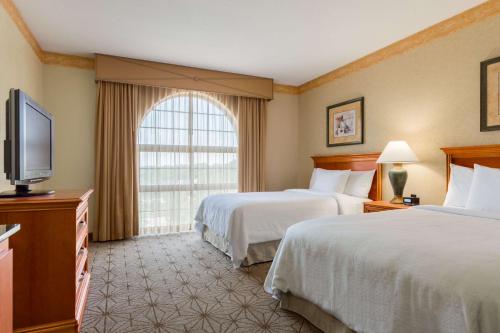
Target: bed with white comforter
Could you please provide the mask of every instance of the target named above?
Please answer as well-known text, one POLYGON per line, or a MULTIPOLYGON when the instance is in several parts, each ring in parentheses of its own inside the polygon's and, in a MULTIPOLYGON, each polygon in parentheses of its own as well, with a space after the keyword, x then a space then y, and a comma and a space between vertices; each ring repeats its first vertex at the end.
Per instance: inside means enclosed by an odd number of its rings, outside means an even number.
POLYGON ((234 193, 209 196, 202 201, 195 218, 196 222, 196 229, 202 232, 209 230, 227 242, 229 246, 227 253, 236 267, 240 265, 247 256, 249 245, 281 240, 287 228, 304 220, 327 216, 332 216, 341 213, 345 214, 362 213, 362 203, 369 200, 338 193, 327 193, 304 189, 296 189, 277 192, 234 193))
POLYGON ((265 290, 277 297, 289 293, 312 303, 357 332, 410 333, 461 333, 500 332, 500 215, 475 211, 468 209, 423 206, 417 208, 368 214, 360 216, 340 216, 306 221, 290 227, 281 242, 265 282, 265 290))

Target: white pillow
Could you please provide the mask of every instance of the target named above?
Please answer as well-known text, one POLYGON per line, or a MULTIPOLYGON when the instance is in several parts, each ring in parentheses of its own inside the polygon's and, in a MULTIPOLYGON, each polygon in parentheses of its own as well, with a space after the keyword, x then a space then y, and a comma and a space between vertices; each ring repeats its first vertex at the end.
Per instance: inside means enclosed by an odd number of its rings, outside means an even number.
POLYGON ((445 200, 443 206, 448 207, 458 207, 465 208, 468 199, 474 173, 474 169, 452 164, 450 164, 451 169, 450 172, 450 180, 448 185, 448 189, 445 200))
POLYGON ((311 180, 310 189, 321 192, 330 193, 343 193, 351 170, 327 170, 318 168, 314 170, 311 180))
POLYGON ((468 200, 466 206, 467 209, 471 209, 483 211, 491 211, 500 212, 500 169, 487 167, 475 164, 474 167, 474 174, 468 200))
POLYGON ((314 183, 316 179, 317 174, 317 170, 321 169, 319 168, 314 168, 311 176, 309 187, 309 189, 312 189, 314 183))
POLYGON ((348 178, 346 186, 344 190, 345 194, 361 198, 368 198, 369 193, 372 185, 374 175, 376 170, 370 170, 368 171, 351 171, 351 172, 348 178))

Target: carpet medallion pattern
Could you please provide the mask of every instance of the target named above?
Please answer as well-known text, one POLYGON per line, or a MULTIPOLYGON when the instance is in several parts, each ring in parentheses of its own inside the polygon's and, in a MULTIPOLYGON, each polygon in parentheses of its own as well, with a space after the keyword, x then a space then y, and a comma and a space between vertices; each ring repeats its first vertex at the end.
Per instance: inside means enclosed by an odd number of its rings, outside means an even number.
POLYGON ((131 240, 102 243, 92 243, 90 247, 89 268, 92 274, 88 301, 81 332, 106 333, 139 332, 217 332, 319 332, 315 328, 300 316, 280 309, 277 301, 265 293, 262 286, 269 264, 262 264, 243 269, 234 269, 226 256, 209 244, 201 240, 197 233, 183 233, 159 236, 135 238, 131 240))

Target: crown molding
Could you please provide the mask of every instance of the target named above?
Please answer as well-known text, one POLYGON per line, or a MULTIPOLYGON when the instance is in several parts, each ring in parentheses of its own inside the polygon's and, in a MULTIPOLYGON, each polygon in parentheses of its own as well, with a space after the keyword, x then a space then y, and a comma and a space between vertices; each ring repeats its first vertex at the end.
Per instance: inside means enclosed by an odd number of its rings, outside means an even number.
MULTIPOLYGON (((329 72, 298 86, 279 84, 274 84, 274 92, 299 95, 357 71, 364 69, 390 58, 416 48, 441 37, 445 36, 500 13, 500 0, 490 0, 484 3, 463 12, 403 39, 329 72)), ((94 59, 91 58, 44 51, 40 46, 34 36, 17 9, 12 0, 0 0, 1 3, 22 34, 42 63, 46 64, 73 67, 84 69, 94 69, 94 59)))
POLYGON ((65 66, 70 67, 74 67, 82 69, 89 69, 94 70, 95 66, 95 62, 94 58, 84 57, 51 52, 43 51, 42 61, 44 64, 65 66))
POLYGON ((281 93, 289 94, 294 95, 299 95, 299 87, 297 86, 288 85, 280 84, 275 83, 273 87, 274 92, 281 93))
POLYGON ((396 42, 343 66, 318 77, 303 84, 298 87, 299 94, 303 93, 345 76, 352 73, 376 64, 382 61, 411 50, 436 39, 445 36, 500 13, 500 0, 491 0, 486 2, 447 19, 396 42))

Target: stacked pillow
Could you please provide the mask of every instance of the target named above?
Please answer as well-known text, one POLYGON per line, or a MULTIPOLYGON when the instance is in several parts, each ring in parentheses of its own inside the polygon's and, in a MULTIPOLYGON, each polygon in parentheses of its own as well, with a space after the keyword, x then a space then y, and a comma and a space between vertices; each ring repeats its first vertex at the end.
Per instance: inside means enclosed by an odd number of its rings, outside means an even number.
POLYGON ((368 198, 372 183, 375 170, 363 171, 339 170, 327 170, 319 168, 315 168, 312 175, 309 189, 326 193, 342 193, 353 196, 363 198, 368 198))
POLYGON ((450 180, 448 185, 448 189, 447 194, 443 206, 448 207, 458 207, 465 208, 469 195, 473 177, 474 171, 473 169, 453 164, 450 164, 450 180))
POLYGON ((454 207, 485 211, 493 211, 500 212, 500 169, 491 168, 475 164, 474 169, 451 164, 450 179, 448 190, 443 206, 448 207, 454 207))

